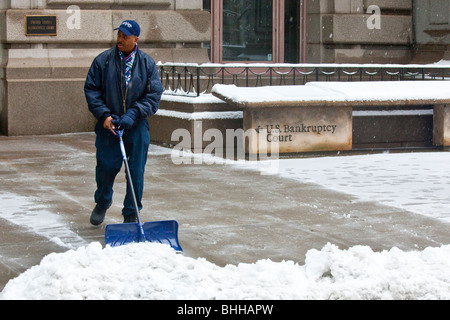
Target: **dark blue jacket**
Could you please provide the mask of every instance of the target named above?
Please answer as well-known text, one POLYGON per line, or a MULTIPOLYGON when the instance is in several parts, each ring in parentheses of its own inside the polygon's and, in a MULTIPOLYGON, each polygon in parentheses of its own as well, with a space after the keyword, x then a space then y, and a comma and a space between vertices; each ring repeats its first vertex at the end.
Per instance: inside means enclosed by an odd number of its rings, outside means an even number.
POLYGON ((126 90, 124 75, 124 64, 119 55, 119 51, 116 46, 104 52, 97 56, 93 62, 87 76, 84 89, 89 109, 92 113, 102 124, 106 118, 112 115, 122 116, 125 112, 135 121, 135 126, 139 120, 143 120, 155 114, 159 108, 159 104, 163 89, 155 62, 150 56, 138 49, 136 55, 132 71, 132 77, 126 90))

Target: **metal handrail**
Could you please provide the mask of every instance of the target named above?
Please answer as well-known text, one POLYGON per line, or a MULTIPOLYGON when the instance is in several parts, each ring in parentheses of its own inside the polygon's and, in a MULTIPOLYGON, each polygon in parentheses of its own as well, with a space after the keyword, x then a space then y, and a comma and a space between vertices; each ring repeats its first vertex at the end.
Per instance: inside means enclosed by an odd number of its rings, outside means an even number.
POLYGON ((209 63, 205 64, 181 63, 159 63, 158 67, 162 83, 167 94, 172 94, 190 96, 197 96, 210 92, 215 84, 233 84, 237 86, 249 87, 283 85, 301 85, 313 81, 337 81, 341 82, 364 81, 372 81, 439 80, 450 80, 450 66, 434 64, 428 65, 402 65, 388 64, 384 65, 366 64, 247 64, 240 63, 236 64, 215 64, 209 63))

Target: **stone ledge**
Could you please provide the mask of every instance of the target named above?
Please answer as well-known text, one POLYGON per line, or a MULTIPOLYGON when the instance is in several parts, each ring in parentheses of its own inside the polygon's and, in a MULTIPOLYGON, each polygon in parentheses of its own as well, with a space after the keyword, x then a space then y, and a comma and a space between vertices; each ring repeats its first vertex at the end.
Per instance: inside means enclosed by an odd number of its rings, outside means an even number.
POLYGON ((375 5, 381 8, 381 10, 391 10, 393 11, 398 10, 409 11, 413 9, 413 7, 412 0, 398 0, 394 1, 388 0, 364 0, 364 7, 367 8, 371 5, 375 5))
POLYGON ((175 0, 47 0, 47 7, 67 7, 72 5, 76 5, 82 8, 102 7, 111 8, 115 6, 128 7, 172 7, 175 0))
POLYGON ((377 108, 381 106, 435 105, 440 104, 450 104, 450 81, 371 81, 366 82, 310 82, 302 86, 281 86, 248 88, 231 85, 214 85, 212 94, 227 102, 243 109, 249 108, 272 107, 270 108, 285 107, 312 106, 349 106, 354 107, 361 106, 377 108))
MULTIPOLYGON (((412 119, 412 126, 431 123, 430 127, 422 131, 423 137, 415 137, 412 142, 408 136, 401 141, 399 133, 395 142, 409 144, 426 142, 432 139, 435 146, 446 147, 450 145, 450 81, 406 81, 402 82, 361 82, 351 83, 323 82, 309 83, 303 86, 251 88, 238 88, 232 85, 216 85, 213 89, 213 94, 227 102, 243 109, 244 113, 243 120, 245 133, 250 130, 254 131, 249 138, 248 154, 265 154, 273 152, 274 144, 278 153, 290 153, 320 151, 338 151, 353 150, 353 109, 358 107, 370 112, 377 110, 399 110, 402 115, 404 110, 414 106, 420 109, 434 108, 434 116, 431 121, 428 113, 423 117, 418 114, 422 119, 412 119)), ((414 128, 405 128, 405 133, 414 128)), ((375 141, 384 143, 386 139, 382 137, 382 141, 375 141)), ((378 134, 384 135, 381 130, 378 134)))
MULTIPOLYGON (((86 77, 88 70, 96 56, 108 48, 100 49, 10 49, 8 52, 8 62, 5 68, 7 79, 39 79, 62 78, 81 78, 86 77)), ((198 62, 203 62, 207 61, 207 53, 206 49, 160 48, 151 49, 145 48, 141 49, 148 54, 157 62, 167 58, 169 62, 180 60, 198 62)))
POLYGON ((352 122, 352 107, 340 106, 331 107, 323 105, 314 107, 306 106, 300 106, 296 108, 287 107, 271 108, 249 108, 244 110, 243 128, 244 132, 250 132, 248 145, 246 145, 246 153, 251 154, 269 154, 274 152, 282 154, 289 153, 319 152, 332 151, 345 151, 352 150, 353 123, 352 122))
POLYGON ((72 15, 63 10, 19 10, 13 9, 6 12, 6 22, 8 27, 6 31, 6 43, 73 43, 77 42, 92 43, 110 43, 114 41, 112 26, 113 26, 112 14, 111 11, 104 11, 84 10, 81 17, 81 29, 69 29, 66 24, 67 19, 72 15), (57 15, 57 36, 25 36, 25 15, 57 15), (89 32, 86 31, 89 26, 89 32))
MULTIPOLYGON (((205 132, 210 129, 219 130, 224 138, 226 135, 226 130, 230 129, 233 130, 242 129, 242 112, 240 112, 234 107, 211 95, 203 95, 199 97, 188 97, 164 94, 160 105, 160 109, 154 116, 149 119, 150 125, 150 134, 153 142, 162 143, 192 150, 194 152, 200 152, 212 142, 207 139, 203 139, 205 132), (183 140, 172 140, 172 136, 176 129, 180 129, 187 133, 191 139, 183 140)), ((223 140, 223 148, 227 146, 227 141, 223 140)))
POLYGON ((75 132, 82 132, 93 131, 95 123, 95 119, 89 111, 84 96, 84 79, 54 79, 46 81, 36 80, 11 80, 7 81, 8 106, 4 111, 6 119, 5 124, 7 128, 2 128, 5 134, 10 136, 29 135, 55 134, 75 132))
POLYGON ((332 14, 322 16, 322 36, 324 44, 372 44, 385 44, 400 45, 411 44, 413 40, 413 22, 411 16, 399 16, 381 15, 381 29, 369 29, 367 26, 367 20, 371 15, 358 15, 344 14, 340 15, 332 14))
POLYGON ((209 94, 202 95, 198 97, 190 97, 175 95, 168 94, 164 94, 161 100, 160 108, 163 109, 174 111, 193 113, 196 112, 205 112, 212 111, 210 112, 221 111, 234 111, 239 110, 232 105, 226 103, 220 99, 213 96, 209 94))
POLYGON ((435 145, 440 146, 446 147, 450 146, 450 105, 437 105, 434 109, 434 135, 433 137, 435 145))
POLYGON ((6 22, 8 27, 6 33, 6 43, 89 43, 102 44, 115 42, 116 35, 113 29, 119 26, 122 21, 128 19, 135 19, 141 24, 141 34, 140 39, 141 43, 152 42, 162 43, 169 42, 187 42, 198 43, 210 41, 210 13, 201 11, 145 10, 139 11, 133 10, 129 11, 113 10, 83 10, 81 16, 81 29, 69 29, 66 23, 71 14, 63 10, 22 10, 12 9, 6 11, 6 22), (24 24, 26 15, 56 15, 58 20, 57 27, 58 36, 26 36, 24 24))

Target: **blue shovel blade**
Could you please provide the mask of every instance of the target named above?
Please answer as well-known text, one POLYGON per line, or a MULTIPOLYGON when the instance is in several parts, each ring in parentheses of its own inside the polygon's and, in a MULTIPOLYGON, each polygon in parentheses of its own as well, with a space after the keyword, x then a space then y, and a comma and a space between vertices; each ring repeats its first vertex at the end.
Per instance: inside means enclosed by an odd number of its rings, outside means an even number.
POLYGON ((178 222, 171 220, 173 221, 164 221, 148 222, 143 225, 145 239, 142 239, 138 223, 114 224, 105 226, 105 244, 113 247, 125 245, 132 243, 145 241, 170 245, 176 252, 183 252, 178 240, 178 222))

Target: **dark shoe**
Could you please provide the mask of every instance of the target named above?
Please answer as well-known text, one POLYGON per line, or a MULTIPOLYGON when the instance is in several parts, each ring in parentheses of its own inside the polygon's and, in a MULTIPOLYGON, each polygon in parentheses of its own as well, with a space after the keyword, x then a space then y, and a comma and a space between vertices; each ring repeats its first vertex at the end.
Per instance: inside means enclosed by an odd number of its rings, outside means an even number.
POLYGON ((90 219, 90 223, 95 226, 97 226, 103 223, 106 213, 106 212, 109 208, 112 205, 110 205, 106 207, 100 207, 98 204, 94 209, 91 215, 90 219))
POLYGON ((132 214, 124 215, 124 222, 122 223, 136 223, 138 222, 136 213, 130 213, 132 214))

